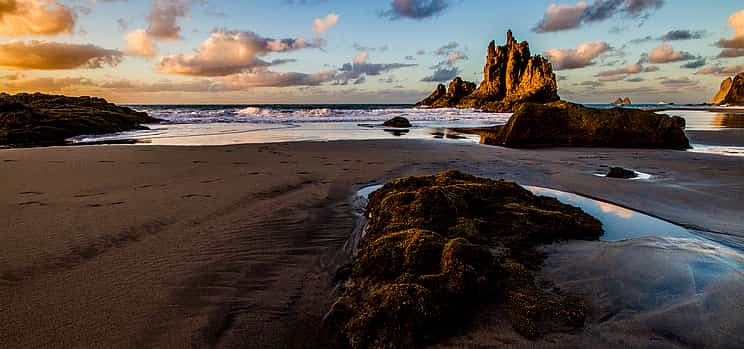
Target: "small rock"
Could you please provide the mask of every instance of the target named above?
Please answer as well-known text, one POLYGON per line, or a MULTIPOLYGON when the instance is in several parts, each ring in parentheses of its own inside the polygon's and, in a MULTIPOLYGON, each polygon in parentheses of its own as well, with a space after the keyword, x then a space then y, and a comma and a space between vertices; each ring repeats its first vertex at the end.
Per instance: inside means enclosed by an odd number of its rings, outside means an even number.
POLYGON ((405 128, 411 127, 411 123, 408 119, 404 117, 398 116, 384 122, 383 125, 384 126, 388 127, 405 128))
POLYGON ((607 174, 606 177, 611 178, 630 179, 634 178, 638 176, 636 172, 619 167, 612 167, 607 174))

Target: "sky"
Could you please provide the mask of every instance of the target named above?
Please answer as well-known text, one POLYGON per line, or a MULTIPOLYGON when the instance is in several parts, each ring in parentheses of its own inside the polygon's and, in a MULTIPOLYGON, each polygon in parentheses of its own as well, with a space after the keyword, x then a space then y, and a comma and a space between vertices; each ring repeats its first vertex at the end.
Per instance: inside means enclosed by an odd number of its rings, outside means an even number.
POLYGON ((432 92, 438 83, 447 83, 456 76, 478 83, 482 80, 487 44, 492 40, 502 45, 510 28, 518 41, 529 41, 532 52, 549 58, 558 77, 559 93, 563 99, 585 103, 607 103, 626 96, 636 103, 701 103, 711 100, 722 80, 744 70, 744 2, 729 0, 609 0, 565 1, 388 0, 370 1, 324 0, 229 1, 221 0, 0 0, 0 93, 39 92, 71 95, 94 95, 125 104, 404 103, 414 103, 432 92))

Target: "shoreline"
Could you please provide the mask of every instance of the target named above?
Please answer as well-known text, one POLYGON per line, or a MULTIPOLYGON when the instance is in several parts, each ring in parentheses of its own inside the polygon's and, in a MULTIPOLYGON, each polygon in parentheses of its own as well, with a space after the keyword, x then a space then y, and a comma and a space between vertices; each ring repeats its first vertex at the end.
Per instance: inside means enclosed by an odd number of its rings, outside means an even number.
POLYGON ((14 227, 0 235, 0 307, 9 310, 0 315, 0 341, 11 346, 187 346, 194 345, 304 347, 333 300, 330 279, 340 251, 355 225, 349 200, 358 189, 402 176, 429 174, 452 168, 478 175, 571 192, 626 207, 688 227, 744 237, 743 203, 736 198, 744 197, 743 169, 736 157, 666 150, 578 148, 514 149, 465 143, 399 139, 387 140, 275 143, 222 146, 134 146, 118 145, 0 149, 0 169, 5 184, 0 191, 7 200, 2 206, 5 227, 14 227), (652 181, 613 180, 593 175, 607 166, 621 166, 652 174, 652 181))

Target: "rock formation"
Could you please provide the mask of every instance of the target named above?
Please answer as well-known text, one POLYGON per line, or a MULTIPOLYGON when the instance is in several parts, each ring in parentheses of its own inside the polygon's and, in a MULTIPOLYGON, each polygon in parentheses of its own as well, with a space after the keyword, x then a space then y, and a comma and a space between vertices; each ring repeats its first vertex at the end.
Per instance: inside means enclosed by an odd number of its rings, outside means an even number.
POLYGON ((611 104, 619 106, 624 105, 628 105, 632 104, 631 99, 627 97, 625 98, 619 98, 614 102, 611 104))
POLYGON ((514 147, 543 147, 566 146, 595 147, 644 148, 690 149, 689 141, 684 133, 685 119, 676 116, 671 117, 644 110, 617 108, 607 110, 588 108, 584 106, 563 101, 544 104, 530 103, 523 104, 511 117, 506 125, 494 127, 486 130, 475 130, 481 137, 481 143, 514 147))
POLYGON ((78 135, 110 133, 142 128, 141 123, 155 123, 160 120, 148 116, 146 113, 137 112, 129 108, 117 106, 101 98, 87 97, 71 97, 40 94, 24 94, 10 95, 2 93, 0 97, 0 144, 19 146, 64 144, 65 139, 78 135))
POLYGON ((580 299, 561 295, 552 288, 544 289, 535 281, 534 274, 542 262, 534 247, 566 239, 597 240, 603 233, 601 223, 578 208, 563 204, 552 198, 536 196, 515 183, 481 178, 456 171, 446 171, 433 176, 398 178, 370 195, 366 215, 369 221, 352 267, 342 296, 324 319, 325 332, 335 337, 330 341, 340 347, 363 348, 405 348, 418 347, 434 342, 467 322, 467 317, 488 302, 496 302, 495 306, 506 309, 505 316, 519 333, 529 338, 557 332, 556 327, 571 330, 582 327, 587 313, 586 307, 580 299))
POLYGON ((451 83, 449 89, 444 93, 444 85, 439 85, 434 93, 417 104, 417 106, 470 108, 479 108, 485 111, 498 112, 512 112, 517 105, 526 102, 546 103, 559 100, 555 75, 548 60, 540 56, 531 56, 528 42, 518 43, 509 30, 505 45, 497 47, 493 41, 489 44, 484 73, 484 79, 476 90, 475 84, 463 81, 458 77, 451 83))
POLYGON ((737 74, 734 78, 726 78, 721 84, 719 92, 716 94, 711 103, 717 105, 744 105, 744 72, 737 74))

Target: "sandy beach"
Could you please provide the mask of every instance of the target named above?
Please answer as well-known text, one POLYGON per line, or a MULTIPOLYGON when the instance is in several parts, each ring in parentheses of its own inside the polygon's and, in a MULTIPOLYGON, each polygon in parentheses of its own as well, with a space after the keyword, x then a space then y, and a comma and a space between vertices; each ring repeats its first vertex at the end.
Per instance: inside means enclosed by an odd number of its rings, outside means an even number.
POLYGON ((333 299, 331 280, 339 251, 355 225, 349 204, 352 194, 361 187, 404 175, 428 174, 452 168, 490 177, 515 180, 522 184, 558 189, 612 202, 696 229, 744 236, 742 158, 668 150, 572 149, 521 150, 452 142, 376 140, 364 141, 309 142, 203 147, 128 146, 90 146, 0 150, 0 166, 3 227, 0 233, 0 341, 8 347, 311 347, 321 319, 333 299), (614 180, 594 175, 609 166, 622 166, 653 175, 651 180, 614 180))

